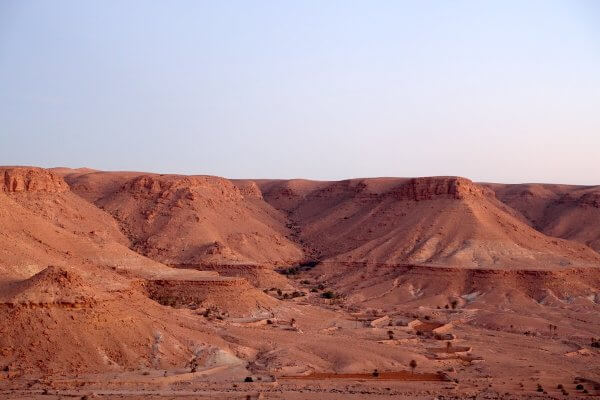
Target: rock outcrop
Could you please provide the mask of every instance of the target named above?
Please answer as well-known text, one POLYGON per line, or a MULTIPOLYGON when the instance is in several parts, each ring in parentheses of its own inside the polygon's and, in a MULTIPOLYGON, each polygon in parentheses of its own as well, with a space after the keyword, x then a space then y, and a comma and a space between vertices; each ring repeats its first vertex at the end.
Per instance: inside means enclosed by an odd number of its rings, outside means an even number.
POLYGON ((63 179, 54 173, 45 169, 33 167, 2 167, 0 170, 0 188, 5 192, 30 192, 39 191, 52 193, 69 191, 69 187, 63 179))
POLYGON ((164 199, 176 199, 195 200, 199 195, 213 200, 214 201, 241 201, 243 197, 239 189, 230 181, 223 178, 211 176, 189 176, 167 175, 141 175, 125 183, 121 189, 134 195, 149 196, 164 199))
POLYGON ((234 184, 240 191, 245 198, 256 199, 263 200, 263 195, 261 190, 257 183, 251 180, 233 180, 234 184))
POLYGON ((417 201, 437 199, 442 198, 459 200, 470 196, 477 197, 494 195, 492 191, 481 186, 475 184, 468 179, 457 177, 426 177, 422 178, 415 178, 411 179, 406 183, 402 184, 397 187, 392 189, 389 193, 399 200, 406 200, 417 201))

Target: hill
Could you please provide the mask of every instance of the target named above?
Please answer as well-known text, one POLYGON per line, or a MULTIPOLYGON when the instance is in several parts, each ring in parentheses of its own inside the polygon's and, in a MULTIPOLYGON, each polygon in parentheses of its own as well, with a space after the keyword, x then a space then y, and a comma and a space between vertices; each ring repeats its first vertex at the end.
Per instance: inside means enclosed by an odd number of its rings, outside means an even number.
POLYGON ((170 265, 201 266, 240 264, 267 265, 290 264, 302 259, 302 251, 286 237, 289 233, 285 225, 283 216, 263 201, 255 187, 236 186, 233 182, 223 178, 208 176, 190 176, 123 173, 94 173, 70 174, 65 176, 73 191, 112 215, 130 241, 134 250, 157 261, 170 265))
POLYGON ((586 246, 544 235, 524 222, 519 213, 497 200, 492 190, 460 177, 432 177, 411 179, 395 178, 356 179, 336 182, 284 181, 257 181, 262 190, 266 202, 287 213, 297 233, 298 240, 315 259, 337 262, 355 262, 383 264, 409 264, 483 268, 555 268, 596 265, 600 262, 599 255, 586 246))
POLYGON ((76 264, 84 267, 90 265, 101 265, 113 268, 122 268, 152 273, 165 267, 130 250, 128 239, 123 235, 114 219, 108 214, 71 192, 69 187, 61 177, 48 170, 31 167, 1 167, 0 172, 1 181, 0 188, 0 224, 2 228, 0 235, 0 281, 26 278, 50 265, 65 266, 76 264))
POLYGON ((523 184, 515 185, 487 184, 501 201, 521 213, 525 221, 538 230, 548 235, 570 240, 585 244, 597 251, 600 252, 600 186, 581 186, 546 184, 523 184))
MULTIPOLYGON (((0 364, 7 370, 20 373, 33 371, 46 373, 112 371, 157 367, 183 367, 192 356, 195 347, 201 344, 227 349, 226 344, 203 326, 201 320, 191 320, 180 312, 159 305, 126 285, 108 290, 105 286, 87 278, 72 269, 48 267, 32 277, 8 286, 0 296, 0 318, 11 323, 0 326, 0 364)), ((126 282, 120 277, 96 270, 102 275, 105 282, 126 282)))

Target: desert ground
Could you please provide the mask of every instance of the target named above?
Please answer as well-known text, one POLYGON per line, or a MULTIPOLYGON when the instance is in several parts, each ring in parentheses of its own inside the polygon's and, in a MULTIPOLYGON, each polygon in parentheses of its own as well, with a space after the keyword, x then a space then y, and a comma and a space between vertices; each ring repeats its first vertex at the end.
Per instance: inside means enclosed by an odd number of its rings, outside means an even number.
POLYGON ((337 181, 283 180, 233 180, 220 177, 9 166, 0 169, 0 399, 383 399, 580 399, 600 398, 600 186, 476 183, 461 177, 372 178, 337 181))

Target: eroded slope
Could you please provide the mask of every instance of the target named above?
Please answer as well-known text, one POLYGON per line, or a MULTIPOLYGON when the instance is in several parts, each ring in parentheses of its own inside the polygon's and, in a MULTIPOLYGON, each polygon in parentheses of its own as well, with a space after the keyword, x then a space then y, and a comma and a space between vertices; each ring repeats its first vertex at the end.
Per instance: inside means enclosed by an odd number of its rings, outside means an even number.
POLYGON ((492 191, 463 178, 449 177, 407 179, 384 178, 378 179, 360 179, 336 182, 279 181, 260 182, 265 200, 275 207, 287 212, 298 232, 299 241, 309 248, 317 259, 342 262, 361 262, 387 264, 418 264, 484 268, 553 268, 598 265, 600 258, 589 247, 544 235, 523 222, 519 214, 496 199, 492 191))
POLYGON ((526 221, 533 227, 548 235, 583 243, 600 252, 600 186, 580 186, 541 184, 526 184, 514 185, 486 184, 495 191, 498 198, 509 206, 521 213, 526 221))

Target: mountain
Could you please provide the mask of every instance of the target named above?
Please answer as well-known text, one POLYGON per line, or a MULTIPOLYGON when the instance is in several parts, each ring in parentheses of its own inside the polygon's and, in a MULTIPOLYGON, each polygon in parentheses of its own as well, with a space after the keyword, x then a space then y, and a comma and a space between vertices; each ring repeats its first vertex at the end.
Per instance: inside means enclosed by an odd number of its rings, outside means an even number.
POLYGON ((315 259, 328 262, 350 262, 384 264, 406 264, 448 266, 459 268, 561 268, 571 266, 581 267, 600 264, 600 256, 587 246, 545 235, 525 223, 521 215, 497 199, 494 192, 486 187, 458 177, 392 178, 356 179, 336 182, 286 181, 257 181, 266 202, 287 214, 297 234, 298 240, 315 259))

